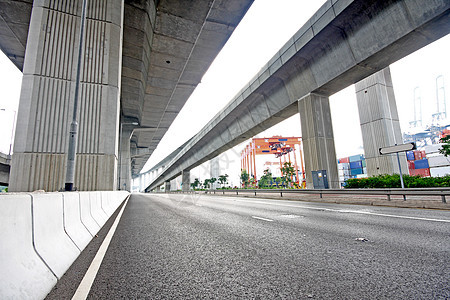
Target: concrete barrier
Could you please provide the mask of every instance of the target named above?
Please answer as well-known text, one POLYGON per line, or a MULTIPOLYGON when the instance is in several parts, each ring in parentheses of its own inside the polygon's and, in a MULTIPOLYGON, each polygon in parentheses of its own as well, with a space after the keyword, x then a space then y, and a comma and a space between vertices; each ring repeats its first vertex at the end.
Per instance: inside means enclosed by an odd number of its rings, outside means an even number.
POLYGON ((63 211, 63 199, 61 193, 44 193, 40 194, 32 194, 33 215, 34 237, 35 248, 37 252, 47 264, 57 277, 61 278, 62 276, 81 252, 70 238, 64 231, 63 211))
POLYGON ((100 226, 94 218, 91 213, 91 209, 90 192, 83 192, 79 194, 80 198, 80 206, 81 218, 82 222, 86 227, 92 236, 95 236, 100 229, 100 226))
POLYGON ((81 222, 80 199, 80 193, 62 193, 64 209, 64 226, 65 230, 68 235, 76 245, 81 252, 84 249, 93 237, 88 230, 85 225, 81 222))
POLYGON ((0 299, 43 299, 57 282, 57 279, 44 262, 35 251, 33 247, 32 211, 31 196, 26 194, 20 194, 16 195, 0 195, 0 202, 0 295, 0 299))
POLYGON ((91 208, 97 216, 107 220, 129 194, 125 192, 95 192, 91 203, 91 192, 66 193, 0 194, 0 299, 43 299, 51 290, 58 280, 70 266, 100 228, 91 213, 91 208))
POLYGON ((89 192, 90 204, 91 214, 92 216, 99 225, 101 227, 105 224, 108 219, 108 217, 105 212, 102 208, 101 203, 101 193, 99 192, 89 192))

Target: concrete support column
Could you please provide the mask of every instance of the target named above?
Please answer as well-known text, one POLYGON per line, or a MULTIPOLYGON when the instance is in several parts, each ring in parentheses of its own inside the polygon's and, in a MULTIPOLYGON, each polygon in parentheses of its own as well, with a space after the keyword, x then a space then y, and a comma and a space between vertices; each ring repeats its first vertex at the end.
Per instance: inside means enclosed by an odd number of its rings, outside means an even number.
POLYGON ((190 183, 191 185, 190 178, 190 170, 183 170, 182 173, 182 191, 185 192, 189 191, 190 189, 190 183))
POLYGON ((131 191, 131 158, 130 139, 132 131, 131 127, 125 125, 121 125, 120 135, 119 158, 119 167, 118 174, 119 172, 118 185, 118 190, 124 190, 131 191))
MULTIPOLYGON (((48 0, 46 1, 34 1, 30 22, 23 72, 23 76, 14 147, 14 156, 12 162, 10 191, 30 191, 42 189, 48 191, 56 191, 64 187, 68 144, 69 127, 72 119, 77 66, 82 0, 73 0, 69 6, 60 0, 48 0)), ((73 186, 80 190, 114 190, 117 185, 117 173, 121 70, 122 64, 123 0, 103 0, 90 2, 86 12, 85 35, 81 64, 81 78, 78 110, 78 138, 75 181, 73 186)))
POLYGON ((144 177, 145 179, 145 174, 143 175, 139 175, 139 192, 143 190, 144 188, 144 184, 145 182, 144 177))
MULTIPOLYGON (((368 176, 372 176, 382 174, 388 174, 399 173, 398 163, 396 154, 380 156, 379 152, 379 148, 390 146, 403 143, 398 114, 390 71, 389 67, 378 72, 355 84, 355 85, 364 149, 366 161, 368 176)), ((408 170, 405 153, 400 153, 400 157, 402 173, 409 174, 408 170)))
POLYGON ((334 140, 329 102, 329 97, 311 93, 298 101, 298 107, 300 115, 305 162, 306 178, 306 182, 307 188, 313 188, 312 171, 323 170, 327 170, 328 182, 330 188, 339 188, 339 182, 334 140))
MULTIPOLYGON (((219 156, 216 157, 210 160, 210 178, 216 178, 216 181, 219 178, 220 174, 220 160, 219 156)), ((213 189, 217 188, 218 184, 218 181, 217 181, 211 186, 212 190, 213 189)))
POLYGON ((171 188, 171 184, 170 181, 167 181, 163 184, 165 184, 165 192, 169 192, 171 188))

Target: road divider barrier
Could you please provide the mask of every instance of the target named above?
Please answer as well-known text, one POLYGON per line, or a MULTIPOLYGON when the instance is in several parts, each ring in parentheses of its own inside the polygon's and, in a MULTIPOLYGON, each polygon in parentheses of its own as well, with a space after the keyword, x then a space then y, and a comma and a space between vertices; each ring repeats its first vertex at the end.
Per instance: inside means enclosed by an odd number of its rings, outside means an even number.
POLYGON ((107 221, 129 194, 125 191, 111 192, 101 192, 45 193, 32 193, 0 194, 0 299, 42 299, 46 296, 100 229, 107 221))

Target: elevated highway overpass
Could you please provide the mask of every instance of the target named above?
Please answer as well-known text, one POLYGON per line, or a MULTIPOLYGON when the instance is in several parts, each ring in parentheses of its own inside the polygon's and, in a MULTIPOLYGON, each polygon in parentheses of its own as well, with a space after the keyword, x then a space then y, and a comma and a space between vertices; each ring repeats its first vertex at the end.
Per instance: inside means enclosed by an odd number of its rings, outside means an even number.
MULTIPOLYGON (((188 2, 163 0, 110 0, 104 1, 88 1, 85 45, 81 65, 81 104, 78 112, 79 136, 75 185, 80 190, 110 190, 118 188, 118 182, 123 182, 119 188, 129 189, 131 177, 138 174, 197 85, 215 57, 221 49, 254 0, 196 0, 188 2)), ((39 189, 55 191, 64 186, 64 173, 70 120, 73 112, 73 96, 75 85, 78 41, 82 0, 60 1, 5 0, 0 2, 0 48, 24 74, 18 118, 11 175, 11 191, 31 191, 39 189)))
POLYGON ((313 170, 327 169, 332 187, 337 187, 337 167, 328 97, 353 83, 357 83, 361 98, 360 113, 363 134, 366 156, 373 155, 368 162, 368 168, 375 172, 385 172, 395 165, 390 159, 377 157, 378 148, 390 145, 401 140, 401 135, 389 71, 385 67, 422 47, 448 34, 450 30, 449 1, 419 1, 331 0, 326 2, 312 18, 293 36, 253 79, 199 132, 146 189, 150 191, 182 174, 184 184, 191 169, 295 114, 300 113, 306 170, 308 175, 313 170), (390 127, 395 128, 395 134, 390 131, 390 127), (364 81, 360 81, 375 73, 364 81), (380 93, 379 86, 383 88, 380 93))

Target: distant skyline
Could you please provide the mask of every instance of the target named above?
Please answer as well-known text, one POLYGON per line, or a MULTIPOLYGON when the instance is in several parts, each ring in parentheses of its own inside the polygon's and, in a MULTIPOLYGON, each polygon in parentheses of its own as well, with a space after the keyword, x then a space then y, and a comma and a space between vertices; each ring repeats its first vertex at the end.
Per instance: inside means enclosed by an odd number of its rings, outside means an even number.
MULTIPOLYGON (((256 0, 208 71, 195 91, 171 126, 146 165, 143 172, 160 161, 188 139, 197 133, 210 119, 230 101, 236 94, 267 62, 298 29, 310 18, 325 1, 287 0, 279 0, 275 6, 271 0, 256 0)), ((436 91, 435 86, 436 76, 443 75, 448 111, 450 90, 450 60, 447 55, 450 51, 450 37, 446 36, 438 41, 391 65, 391 69, 402 131, 408 131, 409 122, 413 120, 413 94, 416 87, 420 88, 422 101, 422 112, 424 123, 428 123, 435 108, 436 91)), ((334 133, 337 157, 341 157, 363 153, 359 118, 354 87, 350 86, 330 97, 334 133)), ((18 111, 21 81, 21 73, 4 55, 0 53, 0 88, 2 92, 0 99, 0 109, 7 109, 0 112, 0 125, 2 136, 0 143, 0 152, 8 153, 9 149, 14 111, 18 111)), ((300 119, 298 114, 259 134, 258 137, 278 135, 293 136, 301 136, 300 119)), ((245 144, 236 147, 223 155, 228 156, 227 161, 234 161, 230 167, 239 169, 239 157, 235 157, 243 148, 245 144)), ((207 165, 199 168, 206 171, 207 165)))

